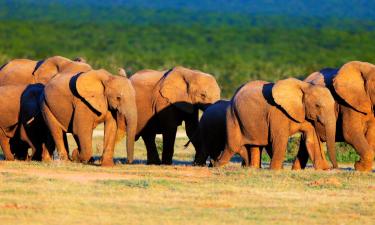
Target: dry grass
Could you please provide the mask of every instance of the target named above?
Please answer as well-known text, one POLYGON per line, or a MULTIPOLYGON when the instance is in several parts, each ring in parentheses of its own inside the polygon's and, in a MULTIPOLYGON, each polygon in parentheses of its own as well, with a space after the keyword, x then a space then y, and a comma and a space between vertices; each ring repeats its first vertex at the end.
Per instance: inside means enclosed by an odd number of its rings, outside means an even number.
MULTIPOLYGON (((360 173, 343 170, 339 171, 321 172, 308 169, 304 171, 294 172, 287 168, 282 171, 256 170, 240 168, 239 163, 233 163, 224 168, 195 168, 184 165, 190 162, 194 153, 191 146, 185 151, 182 147, 186 140, 181 138, 176 142, 176 166, 147 166, 142 164, 130 165, 122 165, 120 160, 116 160, 119 164, 112 168, 104 168, 82 164, 54 162, 49 164, 33 162, 0 162, 0 224, 375 224, 375 173, 360 173)), ((137 142, 135 157, 142 163, 145 158, 145 151, 142 143, 137 142)), ((125 155, 125 143, 119 143, 116 156, 120 159, 125 155)), ((100 138, 95 138, 95 143, 99 143, 100 138)), ((96 154, 100 154, 100 143, 98 149, 96 154)))

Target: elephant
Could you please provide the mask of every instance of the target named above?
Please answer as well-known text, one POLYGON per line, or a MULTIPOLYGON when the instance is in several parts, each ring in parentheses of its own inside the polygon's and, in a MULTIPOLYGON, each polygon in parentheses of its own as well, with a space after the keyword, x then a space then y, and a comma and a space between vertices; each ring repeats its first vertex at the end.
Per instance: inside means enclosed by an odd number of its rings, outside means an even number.
MULTIPOLYGON (((314 85, 326 87, 330 90, 335 100, 336 115, 337 119, 336 132, 336 141, 341 142, 345 141, 354 147, 356 151, 360 156, 360 160, 355 163, 355 169, 359 171, 371 171, 374 158, 375 144, 375 122, 373 106, 375 102, 375 65, 366 62, 354 61, 346 62, 341 68, 326 68, 311 74, 304 80, 314 85)), ((294 166, 304 168, 307 161, 305 150, 301 146, 296 160, 294 166)))
POLYGON ((72 160, 88 163, 92 157, 92 139, 93 129, 100 123, 104 122, 104 147, 101 162, 101 166, 112 166, 115 143, 123 137, 126 130, 127 136, 127 162, 132 164, 134 149, 134 140, 137 123, 137 111, 135 99, 135 92, 123 68, 119 72, 119 76, 115 76, 103 69, 77 73, 62 73, 58 74, 46 84, 44 94, 44 100, 42 104, 42 110, 43 116, 55 142, 60 159, 66 161, 69 159, 63 134, 71 132, 78 146, 78 151, 73 151, 72 156, 72 160))
POLYGON ((54 149, 54 143, 40 112, 40 100, 43 94, 44 85, 40 84, 33 84, 29 85, 12 85, 0 86, 0 91, 2 94, 0 97, 0 102, 3 107, 0 111, 0 143, 6 160, 23 159, 31 158, 30 159, 47 161, 50 160, 50 154, 54 149), (32 149, 32 154, 29 156, 27 151, 30 146, 32 149), (13 101, 9 103, 9 99, 20 99, 20 101, 13 101))
POLYGON ((9 85, 24 85, 36 83, 46 84, 49 80, 59 72, 67 71, 74 71, 78 72, 91 70, 91 66, 85 62, 85 60, 81 58, 77 58, 73 60, 71 60, 61 56, 54 56, 44 60, 38 61, 31 60, 27 59, 14 59, 0 67, 0 86, 9 85))
POLYGON ((196 146, 196 152, 194 161, 192 165, 204 166, 206 165, 206 161, 209 156, 211 160, 216 160, 224 149, 227 136, 226 133, 226 110, 230 104, 230 101, 226 100, 219 100, 212 105, 206 108, 199 121, 199 126, 192 139, 197 139, 198 146, 196 146))
MULTIPOLYGON (((200 166, 205 166, 207 160, 209 156, 212 161, 216 161, 220 155, 224 151, 226 144, 227 137, 226 122, 226 115, 227 109, 230 105, 230 101, 226 100, 221 100, 216 102, 212 105, 207 108, 202 115, 199 122, 199 127, 195 134, 194 133, 193 139, 197 139, 198 146, 196 148, 196 153, 193 165, 200 166)), ((251 149, 247 146, 243 146, 240 154, 243 158, 242 166, 249 166, 255 168, 261 168, 261 151, 257 159, 251 158, 251 149)), ((266 149, 268 154, 271 156, 273 154, 267 145, 266 149)), ((191 142, 189 141, 186 146, 191 142)))
MULTIPOLYGON (((174 152, 174 145, 177 128, 184 120, 186 129, 187 136, 191 139, 198 127, 199 119, 199 109, 203 110, 208 106, 220 99, 220 89, 214 77, 209 74, 179 66, 177 66, 167 71, 143 70, 136 73, 130 78, 136 93, 136 101, 138 109, 138 119, 136 140, 140 137, 144 140, 147 151, 147 164, 164 164, 171 165, 174 152), (163 134, 163 144, 162 161, 160 161, 155 142, 156 134, 163 134)), ((193 142, 195 148, 198 143, 193 142)))
MULTIPOLYGON (((230 105, 227 110, 227 140, 225 149, 219 160, 215 162, 215 166, 220 166, 226 164, 235 153, 239 153, 243 158, 246 157, 241 150, 243 146, 247 146, 250 150, 252 159, 256 160, 260 159, 260 147, 269 146, 272 148, 272 156, 270 168, 276 170, 282 169, 289 136, 297 132, 302 132, 306 137, 306 147, 309 155, 313 162, 315 169, 329 169, 319 137, 324 134, 327 138, 327 147, 329 152, 334 152, 336 124, 334 105, 334 99, 327 88, 312 85, 308 83, 292 78, 288 78, 274 83, 270 83, 263 81, 257 81, 249 82, 238 89, 231 100, 230 105)), ((256 164, 261 162, 253 162, 256 164)))

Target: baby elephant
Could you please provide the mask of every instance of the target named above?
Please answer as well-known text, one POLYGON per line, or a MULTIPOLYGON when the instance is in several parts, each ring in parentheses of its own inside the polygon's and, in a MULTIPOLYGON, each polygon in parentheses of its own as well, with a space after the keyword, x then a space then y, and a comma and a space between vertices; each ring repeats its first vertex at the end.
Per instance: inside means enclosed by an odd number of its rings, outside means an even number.
POLYGON ((207 108, 204 112, 201 118, 199 123, 199 127, 193 137, 198 144, 196 147, 196 152, 195 159, 192 165, 204 166, 206 165, 206 161, 209 156, 211 160, 216 160, 221 153, 224 149, 227 136, 226 133, 226 111, 231 102, 224 100, 220 100, 215 103, 207 108))
POLYGON ((3 106, 0 111, 0 128, 2 132, 0 132, 0 143, 6 160, 22 159, 31 158, 29 159, 49 161, 50 159, 50 154, 55 148, 53 140, 51 136, 40 112, 40 104, 43 93, 44 85, 40 84, 33 84, 29 85, 9 85, 0 87, 0 91, 2 94, 0 97, 0 104, 3 106), (32 147, 32 154, 28 156, 28 148, 32 147))
POLYGON ((301 132, 306 136, 306 147, 316 169, 329 169, 322 146, 321 137, 323 136, 327 137, 327 147, 331 155, 335 153, 335 139, 336 123, 334 105, 334 99, 327 88, 316 86, 310 84, 296 79, 290 78, 273 83, 269 83, 262 81, 249 82, 238 89, 231 101, 226 117, 227 119, 227 144, 224 151, 216 165, 225 165, 235 153, 241 153, 241 149, 246 145, 250 146, 251 154, 256 153, 257 157, 250 157, 256 159, 259 155, 259 148, 270 145, 272 149, 271 169, 281 169, 283 165, 289 136, 293 135, 294 133, 301 132))
MULTIPOLYGON (((209 156, 211 160, 216 161, 225 148, 227 138, 226 123, 226 111, 230 105, 230 101, 226 100, 220 100, 215 103, 207 108, 204 112, 200 120, 198 129, 193 137, 198 144, 196 148, 196 152, 195 159, 192 165, 201 166, 206 166, 206 162, 209 156)), ((251 155, 249 146, 243 146, 239 153, 243 159, 242 166, 250 166, 256 168, 260 168, 260 163, 254 163, 256 162, 260 162, 261 155, 258 155, 259 159, 251 159, 251 155)))

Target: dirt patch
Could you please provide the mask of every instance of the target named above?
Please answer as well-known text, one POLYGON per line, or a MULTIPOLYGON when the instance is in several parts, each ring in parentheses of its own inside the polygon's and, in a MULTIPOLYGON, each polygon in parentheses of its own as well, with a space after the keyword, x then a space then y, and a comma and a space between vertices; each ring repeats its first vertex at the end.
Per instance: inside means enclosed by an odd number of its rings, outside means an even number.
POLYGON ((323 187, 328 186, 341 187, 342 185, 342 183, 335 177, 331 177, 329 178, 322 178, 308 183, 308 186, 313 187, 323 187))
POLYGON ((45 170, 30 169, 26 170, 20 169, 14 170, 16 169, 1 169, 0 172, 6 172, 15 174, 26 175, 36 177, 54 179, 60 179, 72 181, 76 182, 85 183, 92 181, 100 180, 131 179, 139 176, 124 174, 118 174, 98 172, 69 172, 63 171, 65 172, 50 170, 45 170))
POLYGON ((23 205, 15 203, 9 203, 5 204, 1 206, 0 207, 0 208, 7 209, 34 209, 34 207, 26 206, 28 205, 23 205))
POLYGON ((183 180, 189 182, 199 181, 203 179, 211 176, 211 171, 207 168, 198 168, 175 166, 177 167, 153 168, 148 169, 140 171, 134 168, 134 169, 130 167, 120 171, 112 172, 99 172, 91 171, 93 172, 77 171, 65 171, 49 169, 23 169, 1 168, 0 173, 8 173, 20 175, 25 175, 35 177, 51 179, 57 179, 68 180, 70 181, 84 183, 101 180, 122 180, 137 179, 147 177, 150 179, 160 179, 160 178, 172 180, 183 180), (147 176, 146 174, 151 174, 152 177, 147 176))

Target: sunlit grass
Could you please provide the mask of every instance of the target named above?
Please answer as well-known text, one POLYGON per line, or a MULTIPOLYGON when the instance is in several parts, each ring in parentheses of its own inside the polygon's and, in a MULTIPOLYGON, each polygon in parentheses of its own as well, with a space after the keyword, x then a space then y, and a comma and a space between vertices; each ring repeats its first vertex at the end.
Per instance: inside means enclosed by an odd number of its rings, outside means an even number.
MULTIPOLYGON (((148 166, 143 164, 147 156, 142 141, 137 141, 135 158, 142 164, 126 165, 119 163, 111 168, 55 161, 51 163, 27 162, 8 162, 0 161, 0 216, 1 224, 372 224, 375 220, 375 173, 359 173, 352 170, 328 171, 315 171, 310 168, 304 171, 291 171, 289 165, 282 171, 257 170, 241 168, 239 163, 232 163, 224 168, 198 168, 189 166, 194 154, 193 148, 183 149, 186 138, 178 138, 176 142, 175 162, 180 165, 170 166, 148 166)), ((116 148, 116 159, 122 159, 126 156, 125 145, 122 141, 116 148)), ((95 137, 94 147, 101 144, 101 137, 95 137)), ((100 155, 99 149, 95 154, 100 155)))

